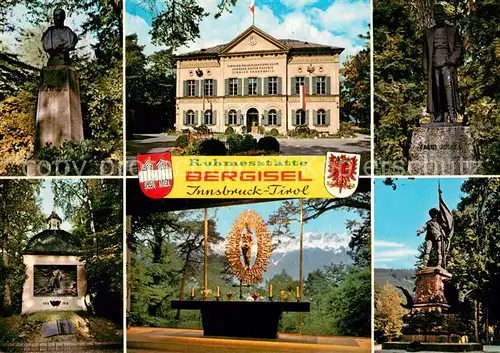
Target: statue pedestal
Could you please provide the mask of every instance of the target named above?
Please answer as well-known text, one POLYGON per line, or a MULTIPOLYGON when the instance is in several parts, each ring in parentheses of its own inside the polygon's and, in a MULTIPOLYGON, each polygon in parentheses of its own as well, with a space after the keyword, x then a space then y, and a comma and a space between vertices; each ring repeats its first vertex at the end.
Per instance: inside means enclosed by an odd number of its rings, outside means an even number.
POLYGON ((83 134, 83 127, 79 88, 76 70, 73 67, 65 65, 44 67, 41 72, 41 81, 39 89, 37 111, 36 128, 35 154, 42 148, 48 146, 55 147, 59 147, 64 140, 71 141, 81 141, 84 139, 83 134))
POLYGON ((27 176, 46 175, 48 174, 40 171, 48 166, 46 162, 42 167, 37 158, 41 149, 45 147, 59 147, 63 141, 74 141, 78 142, 84 139, 79 87, 76 70, 72 67, 67 65, 52 66, 44 67, 41 72, 41 79, 39 89, 36 122, 35 155, 26 163, 26 172, 27 176))
POLYGON ((413 308, 413 312, 428 312, 430 311, 445 312, 449 307, 446 300, 444 290, 444 282, 450 280, 452 276, 448 271, 440 267, 428 267, 416 272, 416 288, 415 303, 413 308))
POLYGON ((458 126, 442 123, 440 124, 430 124, 416 128, 413 133, 411 145, 409 153, 410 159, 408 171, 411 175, 467 175, 476 174, 478 168, 480 163, 476 158, 471 135, 469 127, 458 126))

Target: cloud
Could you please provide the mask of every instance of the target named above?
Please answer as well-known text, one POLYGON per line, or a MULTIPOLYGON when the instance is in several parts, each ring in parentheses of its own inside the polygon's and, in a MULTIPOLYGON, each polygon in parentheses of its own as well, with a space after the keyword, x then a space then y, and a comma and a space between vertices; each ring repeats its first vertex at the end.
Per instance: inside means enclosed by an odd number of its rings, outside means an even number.
MULTIPOLYGON (((341 56, 341 62, 349 55, 354 55, 363 48, 356 40, 357 33, 353 37, 349 31, 335 33, 325 25, 333 21, 325 19, 329 10, 324 11, 315 9, 313 14, 295 9, 290 12, 278 15, 269 7, 265 5, 256 7, 255 20, 255 25, 277 39, 296 39, 321 44, 346 48, 341 56)), ((176 53, 184 53, 229 42, 242 32, 252 25, 252 14, 248 8, 249 2, 238 2, 231 14, 226 12, 216 20, 213 15, 217 10, 217 2, 210 0, 200 0, 200 4, 210 15, 201 22, 200 27, 201 37, 193 42, 179 49, 176 53)), ((138 33, 139 45, 145 45, 145 52, 149 54, 154 51, 162 49, 152 45, 149 33, 151 28, 145 20, 140 17, 127 13, 126 18, 126 26, 127 34, 138 33)), ((370 12, 366 12, 363 16, 368 21, 370 12)), ((342 19, 342 26, 348 26, 347 22, 342 19)), ((338 15, 331 17, 336 19, 338 15)), ((363 29, 360 33, 367 30, 363 29)))
POLYGON ((419 252, 417 249, 405 248, 400 248, 393 250, 379 251, 375 251, 375 262, 391 262, 401 260, 407 260, 409 256, 417 256, 419 252))
POLYGON ((374 242, 374 246, 377 247, 405 247, 407 246, 401 243, 388 241, 380 240, 375 240, 374 242))
POLYGON ((126 35, 137 34, 138 38, 138 43, 144 46, 144 54, 149 55, 156 51, 162 50, 164 48, 160 46, 156 46, 152 44, 150 32, 151 28, 145 20, 139 16, 133 15, 129 13, 126 13, 126 35))
POLYGON ((370 21, 370 2, 365 0, 352 1, 346 0, 335 0, 326 10, 316 9, 311 10, 314 20, 316 21, 324 28, 337 33, 345 33, 354 38, 360 34, 365 34, 368 30, 368 25, 370 21))

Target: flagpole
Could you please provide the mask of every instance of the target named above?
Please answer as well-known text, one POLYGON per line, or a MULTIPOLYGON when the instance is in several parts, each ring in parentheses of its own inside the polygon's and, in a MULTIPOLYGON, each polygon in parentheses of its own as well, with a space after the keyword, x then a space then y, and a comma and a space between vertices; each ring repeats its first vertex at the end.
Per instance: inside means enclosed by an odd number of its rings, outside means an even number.
POLYGON ((204 213, 204 292, 203 299, 205 299, 207 295, 208 285, 208 210, 209 209, 205 208, 204 213))
MULTIPOLYGON (((303 199, 300 199, 300 275, 299 286, 300 300, 302 300, 303 294, 303 199)), ((299 334, 302 335, 303 314, 300 311, 300 315, 299 334)))
POLYGON ((256 10, 252 11, 253 15, 253 26, 255 26, 255 11, 256 10))

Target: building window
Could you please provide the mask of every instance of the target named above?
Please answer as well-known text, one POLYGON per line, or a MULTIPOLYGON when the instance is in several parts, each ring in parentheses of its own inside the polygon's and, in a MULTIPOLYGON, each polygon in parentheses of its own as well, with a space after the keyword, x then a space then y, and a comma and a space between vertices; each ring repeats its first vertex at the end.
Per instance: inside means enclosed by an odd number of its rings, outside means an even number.
POLYGON ((271 125, 278 125, 277 120, 277 114, 276 110, 273 109, 268 112, 268 124, 271 125))
POLYGON ((268 80, 268 94, 271 95, 277 95, 278 93, 278 78, 276 77, 269 77, 268 80))
POLYGON ((322 95, 326 94, 326 77, 322 76, 324 77, 317 77, 316 84, 316 90, 317 94, 321 94, 322 95))
POLYGON ((299 95, 300 93, 300 88, 302 84, 305 84, 305 78, 303 77, 296 77, 295 86, 295 94, 299 95))
POLYGON ((296 125, 305 125, 306 123, 306 115, 304 110, 300 109, 296 111, 296 125))
POLYGON ((214 84, 213 79, 206 79, 204 85, 204 92, 205 96, 213 96, 214 94, 214 84))
POLYGON ((191 96, 195 96, 196 92, 196 88, 195 90, 196 85, 196 81, 194 80, 188 80, 188 90, 187 95, 193 97, 191 96))
POLYGON ((257 78, 249 78, 248 81, 248 95, 257 95, 257 78))
POLYGON ((325 110, 321 109, 317 111, 317 125, 326 125, 326 114, 325 110))
POLYGON ((195 115, 193 111, 191 110, 189 110, 186 115, 186 125, 195 125, 195 115))
POLYGON ((234 109, 229 111, 229 122, 228 120, 229 125, 237 125, 238 123, 238 118, 237 113, 234 109))
POLYGON ((238 95, 238 79, 236 78, 232 78, 230 79, 229 80, 229 95, 234 96, 238 95))
POLYGON ((213 114, 211 110, 207 110, 206 112, 205 110, 205 115, 204 124, 207 125, 214 125, 213 116, 213 114))

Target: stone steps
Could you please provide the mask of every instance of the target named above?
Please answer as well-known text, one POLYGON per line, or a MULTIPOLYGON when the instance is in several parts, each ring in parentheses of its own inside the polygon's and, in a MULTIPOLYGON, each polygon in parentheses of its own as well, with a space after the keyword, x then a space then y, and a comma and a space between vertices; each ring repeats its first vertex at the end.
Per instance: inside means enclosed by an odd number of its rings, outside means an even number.
POLYGON ((123 352, 123 343, 112 343, 90 342, 53 342, 47 343, 22 343, 0 344, 0 353, 34 352, 62 352, 83 353, 106 352, 110 353, 123 352))

